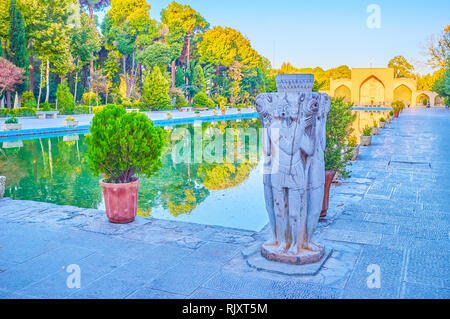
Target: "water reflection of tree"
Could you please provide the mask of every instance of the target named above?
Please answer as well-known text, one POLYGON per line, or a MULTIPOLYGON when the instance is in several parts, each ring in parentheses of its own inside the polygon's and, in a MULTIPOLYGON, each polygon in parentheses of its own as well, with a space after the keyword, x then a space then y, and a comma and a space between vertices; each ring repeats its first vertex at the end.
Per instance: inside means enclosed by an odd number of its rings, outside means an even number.
POLYGON ((6 189, 5 196, 10 197, 10 188, 20 182, 22 178, 26 177, 26 172, 20 168, 26 165, 24 161, 19 156, 20 148, 4 149, 0 149, 0 175, 6 177, 6 189))
MULTIPOLYGON (((92 176, 84 156, 87 147, 84 141, 84 135, 79 135, 79 141, 64 141, 63 137, 43 138, 24 142, 24 147, 13 149, 0 149, 0 174, 7 177, 7 190, 6 195, 16 199, 23 199, 50 202, 63 205, 70 205, 89 208, 97 208, 102 200, 102 194, 97 177, 92 176)), ((178 164, 173 161, 170 139, 168 138, 162 160, 163 166, 156 176, 149 179, 142 178, 139 194, 139 215, 149 216, 155 207, 162 207, 170 212, 174 216, 190 213, 209 196, 210 191, 226 189, 237 186, 246 180, 257 163, 251 162, 246 158, 242 162, 208 163, 204 162, 194 163, 194 140, 191 139, 192 163, 184 163, 178 164)), ((193 135, 194 129, 200 129, 203 134, 207 134, 207 129, 216 127, 224 133, 226 128, 241 129, 245 132, 248 128, 258 128, 258 124, 250 120, 244 120, 240 122, 215 123, 203 123, 201 127, 195 128, 191 126, 185 126, 193 135)), ((241 140, 237 139, 234 143, 236 147, 240 146, 241 140)), ((202 152, 209 141, 204 140, 202 146, 202 152)), ((224 139, 224 158, 226 158, 226 145, 224 139)), ((244 148, 248 151, 248 145, 244 148)))
POLYGON ((62 137, 45 138, 24 142, 24 147, 18 150, 16 159, 18 164, 12 171, 14 175, 21 174, 20 180, 15 180, 8 189, 10 196, 16 199, 23 199, 50 202, 63 205, 71 205, 88 208, 97 208, 102 199, 101 190, 98 184, 98 179, 93 177, 90 173, 88 166, 84 158, 79 156, 78 149, 82 155, 85 151, 87 147, 82 142, 85 137, 81 136, 81 142, 75 141, 65 142, 62 137))
MULTIPOLYGON (((177 164, 172 156, 172 150, 170 147, 165 150, 163 157, 163 165, 158 174, 150 179, 141 181, 139 201, 139 214, 145 216, 150 216, 153 207, 162 207, 170 212, 171 215, 176 216, 183 214, 189 214, 202 202, 209 196, 209 191, 226 189, 237 186, 246 180, 252 170, 258 164, 245 159, 241 162, 209 163, 204 162, 200 163, 194 163, 194 139, 191 137, 191 159, 192 163, 185 163, 177 164)), ((257 128, 258 126, 251 121, 241 121, 243 122, 213 123, 203 123, 200 129, 204 137, 207 136, 209 128, 218 128, 222 134, 225 134, 225 128, 232 128, 241 129, 244 131, 250 127, 257 128)), ((184 126, 193 137, 195 128, 191 126, 184 126)), ((233 144, 234 147, 240 147, 242 141, 238 137, 233 144)), ((227 146, 224 138, 223 142, 224 158, 226 158, 226 154, 227 146)), ((202 151, 209 142, 207 139, 203 139, 202 151)), ((248 144, 244 149, 248 151, 248 144)))

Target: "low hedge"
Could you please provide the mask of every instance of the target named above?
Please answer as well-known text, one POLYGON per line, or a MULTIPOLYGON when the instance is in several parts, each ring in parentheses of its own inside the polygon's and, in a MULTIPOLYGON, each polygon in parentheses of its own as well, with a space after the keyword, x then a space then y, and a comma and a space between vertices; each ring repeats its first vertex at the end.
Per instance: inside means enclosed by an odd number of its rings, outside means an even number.
POLYGON ((35 109, 31 108, 23 107, 21 107, 19 108, 10 109, 6 108, 1 108, 0 111, 0 117, 21 117, 36 116, 35 109))

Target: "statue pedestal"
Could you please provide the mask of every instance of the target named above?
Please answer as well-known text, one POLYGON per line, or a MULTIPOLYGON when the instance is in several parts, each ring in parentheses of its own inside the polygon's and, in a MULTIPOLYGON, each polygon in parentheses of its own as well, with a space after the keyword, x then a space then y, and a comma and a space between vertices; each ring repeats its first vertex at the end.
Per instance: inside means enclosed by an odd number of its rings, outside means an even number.
POLYGON ((260 246, 254 246, 241 254, 246 261, 248 266, 257 270, 262 271, 284 275, 293 276, 313 276, 317 275, 323 266, 331 255, 333 251, 332 249, 324 249, 322 257, 316 262, 305 264, 298 264, 275 261, 270 260, 263 256, 264 253, 259 253, 263 250, 258 247, 260 246))
POLYGON ((269 260, 279 262, 297 265, 303 265, 307 264, 316 263, 320 261, 324 256, 326 252, 323 246, 320 251, 314 251, 303 249, 301 249, 299 254, 297 255, 281 254, 275 250, 276 247, 264 244, 261 249, 262 256, 269 260))

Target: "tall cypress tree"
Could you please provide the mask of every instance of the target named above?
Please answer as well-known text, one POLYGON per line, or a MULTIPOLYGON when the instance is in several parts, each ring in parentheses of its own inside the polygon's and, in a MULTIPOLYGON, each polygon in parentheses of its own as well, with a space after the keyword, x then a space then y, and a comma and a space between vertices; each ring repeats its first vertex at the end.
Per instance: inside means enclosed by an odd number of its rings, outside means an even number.
MULTIPOLYGON (((26 71, 25 76, 27 79, 28 69, 28 60, 26 46, 25 25, 23 17, 16 5, 16 0, 11 0, 9 9, 10 15, 10 23, 9 44, 9 48, 8 59, 14 64, 18 67, 22 68, 26 71)), ((28 89, 28 85, 27 81, 25 81, 20 85, 16 89, 19 94, 19 98, 21 97, 22 93, 28 89)))

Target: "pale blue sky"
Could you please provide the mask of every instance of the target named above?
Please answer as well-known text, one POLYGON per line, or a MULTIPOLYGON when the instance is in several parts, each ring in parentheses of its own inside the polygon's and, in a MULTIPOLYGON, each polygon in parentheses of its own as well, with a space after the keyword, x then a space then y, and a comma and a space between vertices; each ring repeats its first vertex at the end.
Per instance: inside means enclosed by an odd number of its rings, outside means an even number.
MULTIPOLYGON (((188 4, 200 13, 212 26, 227 26, 237 29, 250 39, 253 46, 260 54, 268 58, 278 68, 284 62, 290 62, 297 67, 312 67, 319 66, 325 69, 345 64, 351 67, 371 67, 385 67, 390 59, 397 55, 403 55, 415 65, 418 72, 423 73, 431 70, 420 65, 427 59, 422 53, 428 37, 439 34, 445 25, 450 24, 450 0, 407 1, 403 0, 368 0, 337 1, 331 0, 304 1, 300 0, 247 0, 228 0, 224 1, 202 0, 192 0, 186 1, 178 0, 179 3, 188 4), (369 29, 366 24, 369 15, 366 11, 369 4, 378 4, 381 10, 381 29, 369 29)), ((148 1, 151 5, 150 16, 160 21, 160 11, 173 0, 148 1)))

